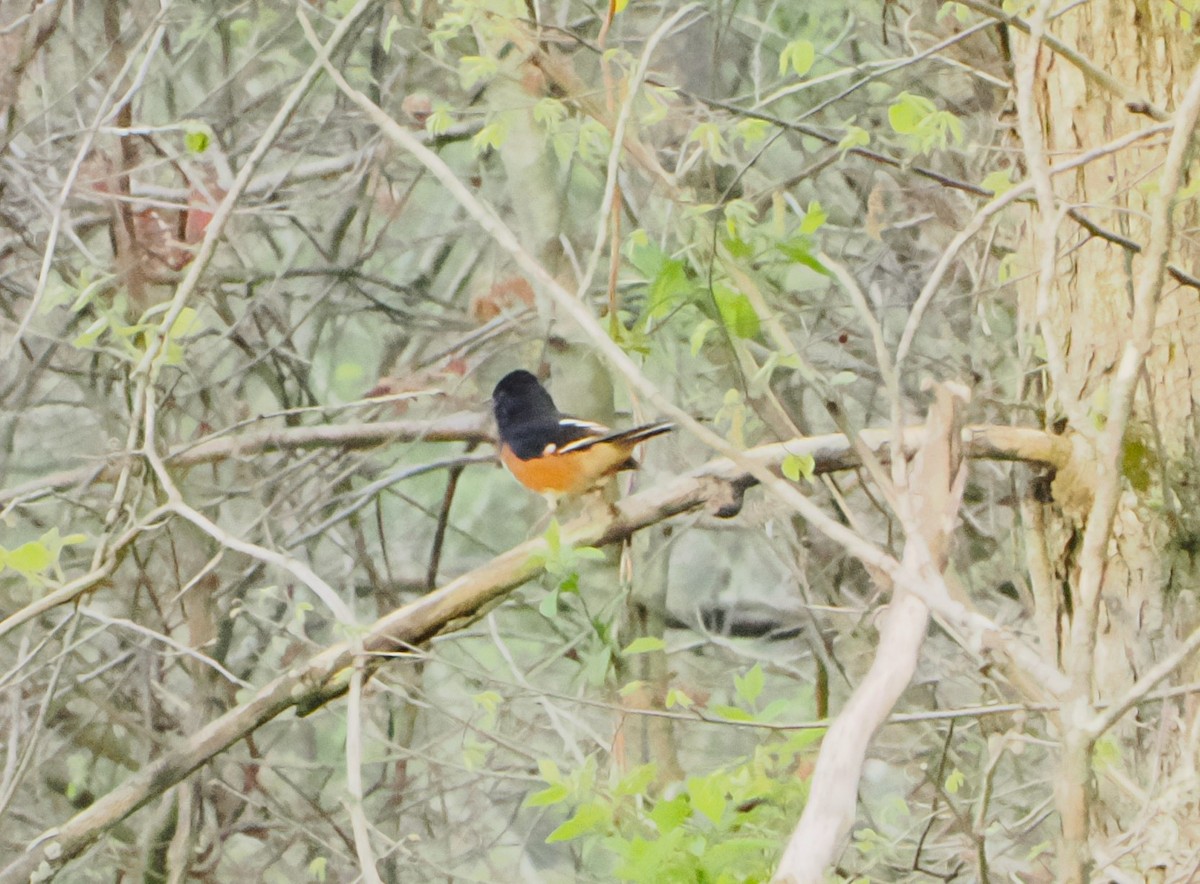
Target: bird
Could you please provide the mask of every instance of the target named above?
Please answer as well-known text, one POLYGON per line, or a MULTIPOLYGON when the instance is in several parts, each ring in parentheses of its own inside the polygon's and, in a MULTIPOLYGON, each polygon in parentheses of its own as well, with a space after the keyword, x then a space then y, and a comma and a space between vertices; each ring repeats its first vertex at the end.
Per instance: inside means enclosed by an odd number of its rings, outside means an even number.
POLYGON ((532 373, 519 369, 506 374, 494 388, 491 401, 499 436, 500 460, 522 485, 555 501, 560 497, 571 497, 591 491, 607 477, 621 470, 637 468, 632 452, 640 442, 673 430, 673 424, 664 420, 616 432, 601 424, 572 417, 560 412, 549 393, 532 373))

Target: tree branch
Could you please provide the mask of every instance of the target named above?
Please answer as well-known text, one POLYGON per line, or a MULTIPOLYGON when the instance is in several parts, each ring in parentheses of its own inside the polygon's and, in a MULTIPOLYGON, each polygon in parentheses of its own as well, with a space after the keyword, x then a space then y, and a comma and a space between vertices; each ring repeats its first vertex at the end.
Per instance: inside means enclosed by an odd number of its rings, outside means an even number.
MULTIPOLYGON (((835 861, 856 816, 858 789, 869 743, 913 678, 928 626, 929 606, 901 582, 892 585, 893 597, 880 628, 879 641, 873 663, 823 740, 806 805, 772 880, 784 884, 819 884, 835 861)), ((946 568, 949 543, 965 483, 956 415, 961 399, 944 386, 940 388, 925 429, 925 437, 913 464, 911 493, 906 496, 914 525, 905 545, 904 564, 914 572, 946 568)))
MULTIPOLYGON (((480 610, 541 573, 547 550, 544 539, 538 538, 522 544, 369 625, 362 637, 337 643, 260 688, 250 699, 209 723, 185 742, 169 751, 61 826, 47 831, 32 842, 26 852, 0 871, 0 884, 25 880, 44 863, 51 872, 87 848, 95 839, 242 738, 293 707, 304 715, 347 692, 355 669, 355 652, 359 644, 368 656, 362 663, 366 675, 390 658, 470 620, 480 610)), ((752 480, 740 466, 723 458, 619 502, 613 511, 596 513, 565 525, 561 542, 573 545, 605 545, 619 542, 640 529, 711 502, 727 500, 730 487, 740 496, 752 480)), ((1009 459, 1033 455, 1053 461, 1065 453, 1065 441, 1038 431, 999 428, 996 434, 979 427, 962 434, 966 450, 1009 459)), ((812 455, 819 470, 843 469, 857 460, 847 439, 839 434, 776 443, 743 454, 766 468, 777 469, 788 454, 812 455)), ((890 433, 882 430, 864 433, 866 443, 879 450, 885 449, 890 433)), ((906 429, 906 444, 914 446, 925 430, 919 426, 906 429)), ((992 624, 996 637, 1002 632, 992 624)))

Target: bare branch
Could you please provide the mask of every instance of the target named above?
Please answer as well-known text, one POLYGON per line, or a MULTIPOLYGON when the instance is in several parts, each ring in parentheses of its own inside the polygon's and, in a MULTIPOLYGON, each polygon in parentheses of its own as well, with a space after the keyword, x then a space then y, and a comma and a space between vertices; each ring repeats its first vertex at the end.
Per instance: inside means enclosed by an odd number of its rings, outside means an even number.
MULTIPOLYGON (((855 819, 859 784, 868 746, 912 679, 927 629, 930 608, 905 585, 897 583, 880 630, 879 642, 871 667, 853 693, 823 741, 806 806, 784 852, 773 880, 785 884, 819 884, 835 861, 855 819)), ((956 396, 944 387, 939 389, 937 402, 930 410, 925 436, 913 465, 912 517, 919 521, 919 531, 908 534, 903 563, 914 571, 945 568, 950 537, 961 500, 963 484, 960 438, 956 418, 956 396)))
MULTIPOLYGON (((61 826, 44 833, 0 873, 0 881, 23 881, 44 862, 53 870, 81 852, 100 835, 239 740, 292 707, 305 714, 347 692, 359 647, 369 656, 363 663, 367 675, 387 659, 473 618, 477 612, 543 571, 547 543, 541 538, 526 542, 369 625, 360 638, 335 644, 259 689, 250 699, 216 719, 61 826)), ((601 545, 615 543, 660 520, 700 507, 729 483, 745 482, 746 473, 740 464, 721 458, 694 472, 620 501, 614 510, 591 514, 562 527, 562 544, 601 545)), ((853 462, 852 448, 841 434, 767 446, 743 454, 765 468, 779 465, 787 454, 808 454, 826 466, 853 462)), ((1055 438, 1032 431, 1016 431, 1021 442, 1049 455, 1056 446, 1042 443, 1055 438)), ((867 441, 882 449, 891 434, 876 430, 867 441)), ((906 439, 914 446, 925 430, 920 426, 906 430, 906 439)), ((1003 631, 989 623, 991 639, 1004 644, 1003 631)), ((969 449, 979 431, 963 436, 969 449)), ((980 445, 986 450, 997 450, 994 439, 980 445)), ((918 564, 905 562, 910 571, 918 564)))

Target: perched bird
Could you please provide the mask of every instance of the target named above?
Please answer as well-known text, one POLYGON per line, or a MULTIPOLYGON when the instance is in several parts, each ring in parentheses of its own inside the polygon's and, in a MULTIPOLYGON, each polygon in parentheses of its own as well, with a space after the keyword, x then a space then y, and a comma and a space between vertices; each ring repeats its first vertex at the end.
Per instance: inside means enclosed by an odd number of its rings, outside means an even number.
POLYGON ((558 410, 549 394, 532 373, 517 369, 501 379, 492 393, 492 405, 499 432, 501 460, 518 481, 535 492, 551 495, 577 495, 588 491, 616 472, 638 467, 631 453, 640 442, 674 429, 670 422, 658 422, 622 431, 614 431, 603 425, 566 416, 558 410))

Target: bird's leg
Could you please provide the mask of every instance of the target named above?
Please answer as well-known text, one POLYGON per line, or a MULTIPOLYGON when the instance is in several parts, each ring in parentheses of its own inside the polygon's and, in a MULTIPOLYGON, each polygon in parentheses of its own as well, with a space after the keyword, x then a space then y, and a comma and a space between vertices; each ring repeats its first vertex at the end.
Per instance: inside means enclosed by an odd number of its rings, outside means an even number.
POLYGON ((584 514, 598 518, 606 518, 611 519, 620 515, 616 505, 617 495, 615 482, 608 481, 585 492, 583 496, 581 510, 584 514))
POLYGON ((553 519, 557 518, 559 509, 560 495, 555 492, 545 492, 541 495, 547 504, 547 512, 540 517, 533 530, 533 534, 536 536, 545 532, 553 519))

